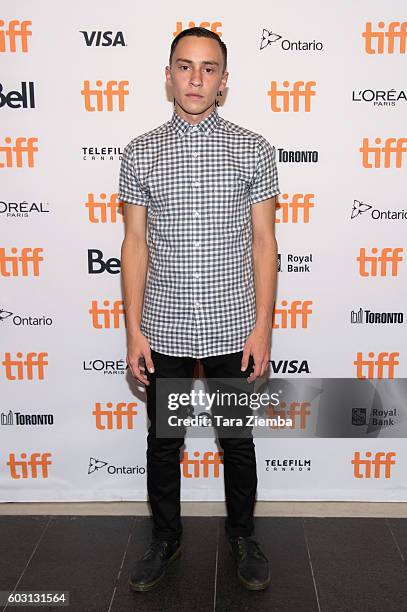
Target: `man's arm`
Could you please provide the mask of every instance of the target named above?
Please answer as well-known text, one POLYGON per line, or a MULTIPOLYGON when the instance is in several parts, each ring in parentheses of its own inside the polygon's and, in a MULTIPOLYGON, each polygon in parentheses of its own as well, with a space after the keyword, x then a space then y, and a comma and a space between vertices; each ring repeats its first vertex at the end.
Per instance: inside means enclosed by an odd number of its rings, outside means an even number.
POLYGON ((148 247, 146 239, 147 215, 147 207, 130 204, 125 204, 124 210, 125 226, 125 235, 121 249, 121 272, 126 319, 128 349, 127 360, 134 376, 145 384, 149 384, 147 377, 140 370, 139 358, 144 357, 147 368, 152 372, 153 364, 151 357, 150 348, 147 340, 140 330, 140 325, 144 299, 144 295, 148 263, 148 247))
POLYGON ((275 217, 276 195, 274 197, 252 205, 252 217, 253 239, 252 247, 254 276, 256 297, 256 326, 267 328, 271 333, 272 325, 272 320, 275 298, 277 275, 277 267, 278 247, 275 235, 275 217))
POLYGON ((256 323, 245 344, 242 360, 242 371, 247 368, 249 356, 253 355, 255 364, 254 371, 248 378, 249 383, 265 373, 270 357, 272 320, 275 298, 277 275, 277 263, 278 247, 275 235, 275 215, 276 195, 271 198, 251 204, 252 222, 252 244, 253 266, 256 300, 256 323))

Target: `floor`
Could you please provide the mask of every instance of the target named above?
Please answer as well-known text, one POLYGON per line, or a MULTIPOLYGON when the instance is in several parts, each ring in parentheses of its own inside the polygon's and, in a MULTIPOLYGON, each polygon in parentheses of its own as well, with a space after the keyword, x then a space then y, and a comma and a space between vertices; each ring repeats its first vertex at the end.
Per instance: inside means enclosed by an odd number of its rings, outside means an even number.
MULTIPOLYGON (((76 612, 175 611, 191 610, 206 611, 331 612, 407 612, 407 519, 394 517, 315 517, 287 516, 257 517, 255 535, 270 560, 272 583, 265 592, 248 592, 237 581, 225 534, 223 517, 183 516, 184 533, 182 556, 170 566, 164 579, 151 592, 135 593, 128 590, 127 579, 133 563, 144 551, 150 540, 150 518, 142 516, 24 515, 4 515, 0 516, 0 590, 61 590, 70 592, 70 604, 66 609, 76 612)), ((65 608, 47 606, 28 608, 32 610, 56 610, 65 608)), ((22 608, 8 605, 0 610, 18 611, 22 608)))

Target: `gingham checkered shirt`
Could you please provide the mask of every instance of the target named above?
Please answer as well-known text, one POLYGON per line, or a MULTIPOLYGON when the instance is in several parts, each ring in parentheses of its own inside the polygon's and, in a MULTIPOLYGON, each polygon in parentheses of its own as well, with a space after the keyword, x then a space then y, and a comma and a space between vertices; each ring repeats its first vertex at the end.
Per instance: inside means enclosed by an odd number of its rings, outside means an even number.
POLYGON ((241 351, 256 322, 256 306, 252 254, 251 205, 280 193, 275 158, 275 149, 263 136, 222 118, 215 107, 210 115, 194 126, 179 116, 174 109, 171 119, 158 127, 136 137, 125 147, 121 162, 118 197, 123 202, 147 207, 149 261, 140 327, 153 350, 169 355, 199 358, 241 351))

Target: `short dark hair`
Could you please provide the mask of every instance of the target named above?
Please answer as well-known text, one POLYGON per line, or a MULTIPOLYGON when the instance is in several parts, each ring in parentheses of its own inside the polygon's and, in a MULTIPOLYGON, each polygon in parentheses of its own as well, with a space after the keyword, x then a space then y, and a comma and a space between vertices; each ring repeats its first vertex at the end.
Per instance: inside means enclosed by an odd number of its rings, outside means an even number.
POLYGON ((183 30, 173 39, 171 46, 169 60, 169 64, 171 67, 171 61, 176 47, 178 43, 183 37, 188 36, 195 36, 202 37, 211 38, 217 41, 220 46, 223 58, 224 67, 222 71, 225 71, 227 66, 227 49, 225 43, 220 39, 219 35, 206 28, 200 27, 194 27, 183 30))

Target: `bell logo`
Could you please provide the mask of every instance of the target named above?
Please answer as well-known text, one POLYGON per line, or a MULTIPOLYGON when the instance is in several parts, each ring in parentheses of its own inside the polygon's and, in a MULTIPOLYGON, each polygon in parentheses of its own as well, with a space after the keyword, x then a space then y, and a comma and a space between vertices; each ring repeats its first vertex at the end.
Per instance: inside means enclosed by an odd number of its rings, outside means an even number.
POLYGON ((189 453, 185 451, 181 462, 182 468, 182 473, 184 478, 197 478, 201 477, 206 478, 210 477, 215 478, 219 478, 220 474, 220 465, 223 464, 223 452, 215 452, 209 451, 204 453, 203 458, 199 459, 200 455, 200 451, 195 451, 193 455, 195 459, 189 458, 189 453), (211 475, 208 471, 211 466, 211 475))
POLYGON ((14 147, 12 144, 12 137, 5 137, 4 140, 6 144, 0 147, 0 153, 5 155, 0 155, 0 168, 10 168, 15 167, 19 168, 24 166, 29 167, 34 167, 34 153, 38 152, 38 148, 34 147, 34 143, 38 143, 38 139, 33 137, 29 138, 21 137, 16 138, 14 147), (24 159, 27 162, 24 164, 24 159))
POLYGON ((381 478, 384 474, 384 478, 389 479, 391 476, 391 466, 396 464, 394 458, 397 454, 394 452, 376 452, 372 460, 372 452, 366 450, 365 455, 366 459, 361 459, 361 455, 360 451, 355 451, 354 456, 350 463, 354 466, 354 478, 363 478, 368 479, 372 478, 372 467, 374 467, 373 473, 373 477, 377 479, 381 478))
POLYGON ((367 22, 365 31, 361 34, 365 41, 365 52, 369 54, 382 54, 386 53, 391 54, 395 54, 396 40, 398 40, 397 49, 400 54, 406 53, 407 22, 390 22, 386 28, 385 22, 381 21, 377 24, 378 30, 373 30, 372 22, 367 22))
POLYGON ((276 203, 276 208, 275 223, 299 223, 300 215, 301 210, 301 221, 304 223, 309 223, 310 219, 310 209, 316 205, 311 200, 316 196, 313 194, 301 194, 297 193, 292 196, 291 202, 289 199, 289 194, 283 194, 278 198, 284 201, 276 203))
POLYGON ((100 111, 108 111, 110 112, 114 110, 114 101, 117 100, 117 110, 121 112, 125 110, 124 103, 125 98, 129 93, 125 88, 129 83, 129 81, 107 81, 105 90, 103 87, 103 81, 99 80, 96 81, 96 88, 91 89, 89 80, 84 80, 84 88, 80 91, 84 98, 84 103, 86 111, 91 112, 100 111), (94 99, 96 107, 92 104, 94 99))
POLYGON ((17 52, 17 39, 20 43, 21 52, 28 53, 28 37, 32 36, 32 32, 28 30, 28 26, 32 25, 32 21, 25 21, 11 20, 6 27, 5 20, 0 20, 0 52, 5 52, 9 51, 13 53, 17 52))
POLYGON ((114 406, 112 402, 106 402, 104 409, 101 402, 96 402, 95 407, 91 414, 95 416, 95 422, 97 430, 121 430, 125 427, 128 431, 134 428, 134 416, 139 413, 134 409, 138 404, 134 402, 126 403, 121 401, 114 406))
POLYGON ((4 360, 0 363, 4 366, 5 374, 5 378, 8 380, 33 380, 34 378, 37 380, 43 380, 45 371, 44 366, 48 365, 48 361, 45 361, 45 357, 49 354, 45 352, 38 353, 32 352, 26 354, 26 359, 23 360, 24 353, 18 351, 16 354, 17 359, 12 359, 10 352, 4 353, 4 360))
POLYGON ((363 138, 363 143, 359 150, 362 154, 362 166, 365 168, 392 168, 390 167, 401 168, 404 160, 402 155, 407 152, 407 138, 395 138, 391 137, 386 139, 384 146, 380 146, 383 140, 379 137, 374 139, 377 146, 369 145, 369 138, 363 138), (392 164, 392 160, 395 162, 392 164))
POLYGON ((366 248, 361 247, 359 251, 359 256, 355 258, 359 263, 359 275, 365 277, 370 276, 374 277, 379 276, 398 276, 398 264, 404 260, 402 254, 404 250, 402 247, 391 248, 391 247, 382 248, 378 256, 379 249, 374 246, 371 250, 372 255, 366 255, 366 248), (379 262, 380 264, 380 271, 379 268, 379 262))
POLYGON ((19 478, 27 479, 48 478, 48 466, 52 464, 52 461, 50 461, 51 453, 40 453, 36 452, 30 454, 30 459, 27 460, 27 453, 21 453, 21 459, 17 461, 15 453, 9 453, 9 460, 6 464, 10 469, 10 475, 12 479, 21 479, 19 478))
POLYGON ((25 247, 21 249, 21 254, 18 256, 18 249, 15 247, 10 248, 11 254, 7 254, 5 248, 0 248, 0 275, 6 277, 15 276, 21 276, 25 277, 30 276, 39 276, 39 262, 45 261, 43 257, 40 257, 40 253, 44 253, 42 248, 33 248, 25 247))
POLYGON ((112 308, 109 308, 110 304, 110 300, 103 300, 103 307, 99 307, 97 300, 92 300, 91 307, 88 312, 91 316, 92 322, 92 326, 97 329, 108 329, 112 328, 117 329, 120 327, 120 323, 121 319, 125 323, 125 317, 124 300, 114 300, 112 308))
POLYGON ((110 194, 110 198, 107 202, 107 193, 101 193, 98 200, 95 202, 94 194, 90 193, 88 195, 88 201, 84 204, 88 210, 89 221, 96 224, 101 223, 116 223, 118 219, 118 212, 120 211, 119 216, 122 222, 124 221, 124 206, 123 202, 118 201, 118 197, 117 194, 110 194))
POLYGON ((285 90, 278 89, 277 81, 271 81, 270 90, 266 93, 270 96, 271 110, 274 112, 300 112, 300 101, 304 100, 304 112, 311 112, 311 97, 316 95, 316 92, 311 89, 316 85, 316 81, 310 81, 306 82, 302 81, 296 81, 291 86, 289 81, 283 81, 283 86, 285 90), (278 103, 281 98, 282 106, 278 103))
POLYGON ((281 300, 281 308, 275 308, 273 314, 273 321, 272 326, 275 330, 279 328, 284 329, 290 328, 295 329, 298 327, 298 319, 300 316, 300 327, 304 329, 308 327, 308 321, 309 315, 313 312, 310 307, 314 303, 310 300, 303 301, 297 300, 292 301, 290 307, 287 300, 281 300))
POLYGON ((306 429, 307 425, 308 416, 310 416, 311 412, 309 408, 311 404, 308 402, 292 402, 287 406, 286 402, 280 402, 277 408, 271 404, 267 407, 266 412, 267 417, 276 418, 279 416, 285 420, 286 424, 283 426, 277 424, 270 427, 273 429, 299 429, 303 430, 306 429), (287 425, 287 419, 291 419, 291 425, 287 425), (298 418, 299 416, 299 423, 297 422, 298 418))
MULTIPOLYGON (((221 37, 222 33, 218 31, 218 28, 222 26, 222 22, 207 22, 203 21, 198 24, 200 28, 201 27, 209 29, 213 32, 217 34, 221 37)), ((175 38, 179 33, 183 31, 183 25, 181 21, 177 21, 176 24, 176 29, 173 34, 175 38)), ((188 25, 187 25, 185 29, 188 29, 196 26, 196 22, 190 21, 188 25)))
POLYGON ((380 379, 384 378, 393 379, 395 376, 395 366, 400 364, 399 363, 396 358, 399 357, 399 352, 394 352, 390 353, 384 352, 379 353, 376 360, 374 358, 376 353, 372 352, 368 352, 368 359, 363 359, 363 352, 357 352, 356 360, 352 363, 356 366, 356 375, 358 379, 371 379, 376 378, 380 379))

